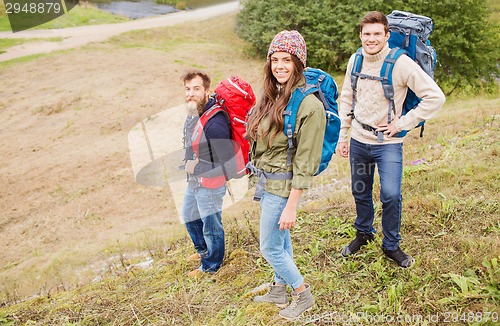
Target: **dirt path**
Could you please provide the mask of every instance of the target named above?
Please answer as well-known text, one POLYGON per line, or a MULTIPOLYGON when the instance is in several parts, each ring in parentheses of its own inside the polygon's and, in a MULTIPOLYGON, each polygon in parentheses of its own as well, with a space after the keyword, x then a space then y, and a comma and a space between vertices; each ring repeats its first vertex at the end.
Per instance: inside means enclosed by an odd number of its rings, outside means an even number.
POLYGON ((157 27, 170 26, 186 22, 199 21, 210 19, 218 16, 237 12, 239 9, 239 1, 235 1, 222 4, 190 11, 184 11, 156 17, 115 24, 109 24, 85 26, 63 29, 41 30, 27 30, 16 33, 10 32, 0 32, 0 38, 54 38, 61 37, 64 39, 60 42, 32 42, 15 46, 10 48, 4 53, 0 54, 0 62, 10 60, 16 58, 34 54, 45 53, 73 48, 93 42, 100 42, 119 34, 133 30, 146 29, 157 27))

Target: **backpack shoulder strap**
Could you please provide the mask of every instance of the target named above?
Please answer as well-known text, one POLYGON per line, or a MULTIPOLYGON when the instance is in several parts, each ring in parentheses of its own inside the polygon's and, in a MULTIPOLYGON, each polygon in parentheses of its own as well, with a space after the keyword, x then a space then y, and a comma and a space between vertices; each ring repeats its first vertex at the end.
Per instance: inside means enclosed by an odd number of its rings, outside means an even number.
POLYGON ((284 119, 284 130, 286 135, 291 135, 295 132, 296 118, 298 110, 304 98, 308 95, 318 91, 319 87, 320 86, 307 83, 303 86, 298 88, 293 92, 289 102, 283 113, 284 119))
POLYGON ((306 83, 303 87, 299 87, 293 92, 290 100, 288 104, 283 113, 284 121, 284 132, 287 137, 288 141, 288 145, 287 166, 291 165, 291 156, 292 150, 295 145, 294 142, 293 135, 295 131, 297 114, 300 106, 304 98, 308 95, 317 91, 316 85, 306 83))
MULTIPOLYGON (((217 104, 215 104, 207 110, 202 114, 198 120, 194 129, 191 137, 193 149, 194 147, 197 150, 201 137, 204 128, 210 119, 220 112, 223 112, 227 120, 228 118, 227 112, 217 104)), ((228 122, 229 124, 229 119, 228 122)))
POLYGON ((305 95, 302 88, 297 88, 292 94, 291 98, 287 106, 283 112, 284 124, 284 132, 287 138, 288 143, 287 166, 291 165, 291 151, 295 144, 294 145, 293 135, 295 131, 296 124, 296 120, 298 109, 303 100, 305 97, 305 95))
POLYGON ((405 51, 399 48, 392 48, 389 53, 384 60, 384 62, 381 68, 380 75, 382 79, 382 85, 390 85, 392 88, 392 92, 386 92, 386 88, 384 86, 384 94, 388 100, 389 99, 394 96, 393 87, 392 74, 394 67, 395 63, 400 56, 406 53, 405 51))
POLYGON ((229 119, 227 111, 223 109, 220 105, 216 104, 215 104, 207 110, 200 116, 199 121, 202 127, 205 127, 208 121, 217 114, 221 112, 225 114, 224 115, 228 121, 229 123, 229 119))
POLYGON ((349 114, 354 120, 354 109, 356 105, 357 91, 357 83, 359 78, 363 60, 362 50, 361 46, 356 52, 355 54, 354 61, 352 66, 350 80, 351 78, 352 97, 352 101, 351 110, 349 114))
POLYGON ((357 83, 361 69, 363 60, 362 50, 361 46, 356 52, 355 55, 354 60, 351 71, 351 87, 355 92, 357 85, 357 83))
POLYGON ((392 74, 394 67, 395 63, 400 56, 406 53, 405 51, 399 48, 392 48, 389 53, 384 60, 381 69, 380 74, 382 85, 384 92, 384 96, 390 101, 388 112, 388 123, 392 122, 391 115, 393 111, 395 115, 396 113, 394 98, 394 89, 393 85, 392 74))

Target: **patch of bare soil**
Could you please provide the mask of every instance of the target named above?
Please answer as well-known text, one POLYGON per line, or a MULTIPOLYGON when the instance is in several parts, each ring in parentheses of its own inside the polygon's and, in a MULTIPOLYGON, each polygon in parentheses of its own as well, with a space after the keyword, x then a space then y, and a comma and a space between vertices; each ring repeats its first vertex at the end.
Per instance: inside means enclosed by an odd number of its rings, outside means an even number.
POLYGON ((135 183, 131 168, 126 134, 135 123, 159 109, 182 100, 175 88, 169 91, 165 84, 165 80, 178 80, 177 72, 158 68, 167 66, 167 58, 159 53, 145 50, 113 50, 113 55, 100 51, 78 51, 55 57, 45 58, 0 72, 3 83, 1 118, 1 164, 2 186, 0 190, 0 248, 0 266, 17 265, 8 269, 29 268, 31 260, 37 264, 55 257, 62 248, 77 253, 79 248, 121 238, 128 233, 147 228, 165 227, 165 222, 177 220, 167 216, 165 193, 153 188, 146 188, 135 183), (156 68, 149 61, 136 59, 145 56, 157 64, 156 68))

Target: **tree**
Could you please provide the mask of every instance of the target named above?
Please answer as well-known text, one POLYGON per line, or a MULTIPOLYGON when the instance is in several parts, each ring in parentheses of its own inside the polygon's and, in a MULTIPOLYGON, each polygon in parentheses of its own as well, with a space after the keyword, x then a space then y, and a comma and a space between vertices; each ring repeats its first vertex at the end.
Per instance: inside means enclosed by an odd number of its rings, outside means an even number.
POLYGON ((239 25, 238 32, 240 36, 251 43, 259 55, 265 56, 270 42, 275 34, 284 29, 294 29, 300 31, 306 40, 308 48, 308 65, 318 67, 331 72, 342 72, 346 67, 349 57, 360 46, 359 35, 359 21, 367 11, 378 10, 387 14, 396 9, 407 11, 431 17, 434 23, 434 30, 430 37, 431 42, 438 54, 438 64, 435 74, 436 80, 447 94, 467 86, 494 85, 495 78, 499 76, 500 39, 499 34, 499 25, 488 21, 489 10, 485 0, 447 0, 437 1, 415 0, 308 0, 245 0, 239 16, 239 25))

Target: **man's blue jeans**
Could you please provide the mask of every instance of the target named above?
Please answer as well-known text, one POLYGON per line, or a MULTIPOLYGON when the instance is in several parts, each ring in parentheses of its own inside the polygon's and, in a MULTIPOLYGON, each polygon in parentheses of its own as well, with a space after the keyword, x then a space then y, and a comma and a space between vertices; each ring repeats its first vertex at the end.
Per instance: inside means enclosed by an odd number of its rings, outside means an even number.
POLYGON ((284 285, 290 285, 294 290, 303 284, 304 280, 293 260, 293 253, 290 233, 290 229, 280 231, 278 223, 282 212, 286 205, 288 198, 278 196, 264 191, 260 201, 261 210, 260 231, 260 247, 261 253, 274 270, 274 282, 284 285))
POLYGON ((226 189, 225 185, 219 188, 212 189, 201 187, 196 181, 190 181, 185 192, 183 206, 182 210, 184 223, 196 250, 201 258, 201 270, 205 272, 215 272, 221 267, 225 252, 224 231, 222 223, 222 204, 226 189))
POLYGON ((384 237, 382 243, 383 247, 389 250, 394 250, 398 248, 400 239, 400 231, 402 212, 402 195, 401 191, 402 175, 402 143, 396 144, 375 145, 365 144, 352 139, 350 145, 350 160, 352 184, 352 193, 355 200, 357 217, 354 226, 359 231, 368 234, 372 234, 376 232, 373 226, 374 216, 374 210, 372 193, 375 169, 376 164, 380 178, 380 197, 382 204, 382 229, 384 237))

